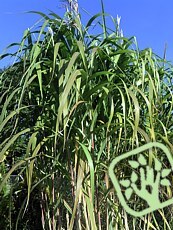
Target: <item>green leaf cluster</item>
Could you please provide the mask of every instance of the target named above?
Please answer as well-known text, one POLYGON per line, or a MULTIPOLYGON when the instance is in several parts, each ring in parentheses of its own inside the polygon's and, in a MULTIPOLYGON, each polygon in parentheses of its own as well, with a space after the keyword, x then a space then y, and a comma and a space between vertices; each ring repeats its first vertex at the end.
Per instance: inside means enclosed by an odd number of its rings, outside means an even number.
MULTIPOLYGON (((44 229, 97 229, 97 225, 102 229, 123 229, 123 222, 129 222, 129 229, 133 224, 133 217, 119 216, 123 213, 117 199, 116 192, 112 191, 107 169, 112 159, 121 154, 151 141, 163 142, 173 151, 172 138, 173 120, 172 111, 173 105, 172 82, 172 66, 154 54, 151 49, 139 50, 134 37, 130 38, 123 37, 118 33, 116 19, 112 18, 116 28, 111 29, 106 26, 106 14, 98 14, 92 17, 84 27, 81 21, 80 15, 73 17, 68 13, 62 18, 52 12, 48 15, 36 12, 44 19, 40 27, 25 31, 17 52, 3 56, 10 55, 16 57, 16 63, 2 71, 0 75, 0 162, 5 164, 6 172, 3 176, 0 185, 1 193, 12 176, 19 178, 13 182, 10 192, 14 203, 15 211, 9 208, 6 218, 11 220, 11 229, 36 228, 37 224, 44 229), (95 23, 102 29, 101 34, 91 32, 95 23)), ((138 162, 142 165, 146 165, 145 161, 141 154, 138 162)), ((133 168, 138 167, 138 163, 130 162, 133 168)), ((118 176, 121 171, 121 164, 116 170, 118 176)), ((127 191, 126 198, 130 197, 132 191, 127 191)), ((165 178, 168 172, 164 171, 162 176, 165 178)), ((125 181, 123 186, 127 187, 129 182, 125 181)), ((132 178, 134 183, 136 179, 135 173, 132 178)), ((156 162, 156 171, 160 165, 156 162)), ((0 212, 3 206, 0 200, 0 212)), ((167 185, 164 178, 162 184, 167 185)), ((156 224, 154 218, 151 224, 156 224)), ((141 222, 144 227, 145 223, 141 222)), ((15 42, 12 46, 16 46, 15 42)))

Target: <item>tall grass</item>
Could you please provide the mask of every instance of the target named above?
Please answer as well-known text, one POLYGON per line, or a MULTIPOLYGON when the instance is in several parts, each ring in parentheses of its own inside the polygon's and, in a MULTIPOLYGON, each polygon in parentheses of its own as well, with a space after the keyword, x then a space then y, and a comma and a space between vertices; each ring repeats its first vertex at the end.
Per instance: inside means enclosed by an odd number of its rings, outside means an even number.
MULTIPOLYGON (((134 37, 130 38, 122 37, 118 31, 109 29, 106 24, 105 16, 99 14, 92 17, 86 26, 82 25, 79 15, 75 16, 69 12, 63 19, 52 12, 48 15, 39 13, 44 19, 42 26, 34 31, 26 30, 17 53, 13 54, 18 58, 15 64, 3 71, 0 76, 0 105, 1 109, 0 120, 0 160, 1 164, 0 185, 0 210, 3 210, 4 203, 6 208, 1 214, 0 227, 10 229, 89 229, 172 229, 172 224, 170 207, 157 211, 142 218, 134 218, 126 213, 120 204, 115 191, 108 176, 108 168, 110 163, 115 157, 144 144, 155 141, 163 143, 173 152, 173 116, 172 65, 166 62, 154 54, 151 49, 139 50, 134 37), (96 22, 103 30, 103 34, 91 34, 91 29, 96 22), (100 17, 104 17, 103 26, 100 22, 100 17)), ((121 172, 121 167, 126 167, 128 172, 128 165, 118 165, 117 174, 121 172)), ((171 192, 168 188, 165 192, 169 196, 171 192)), ((115 28, 119 28, 114 18, 115 28)))

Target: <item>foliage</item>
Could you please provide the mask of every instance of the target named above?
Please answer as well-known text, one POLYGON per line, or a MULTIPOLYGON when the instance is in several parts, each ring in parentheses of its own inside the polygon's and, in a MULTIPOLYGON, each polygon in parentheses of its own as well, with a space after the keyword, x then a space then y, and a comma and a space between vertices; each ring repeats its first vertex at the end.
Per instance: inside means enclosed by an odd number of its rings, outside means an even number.
MULTIPOLYGON (((3 71, 0 76, 0 106, 1 110, 0 119, 0 161, 5 169, 0 185, 1 195, 14 176, 14 180, 10 185, 10 196, 13 201, 11 209, 7 204, 7 215, 2 217, 6 226, 0 226, 3 229, 116 229, 136 229, 150 227, 154 229, 171 229, 171 218, 167 208, 154 213, 143 219, 130 217, 121 207, 108 176, 108 167, 112 159, 121 154, 146 143, 156 141, 164 143, 173 154, 173 122, 172 109, 173 105, 172 78, 172 66, 154 54, 151 49, 139 51, 135 38, 126 38, 121 36, 116 20, 112 19, 115 24, 115 31, 106 27, 104 14, 99 14, 92 17, 84 28, 78 15, 74 16, 70 11, 62 18, 52 12, 48 15, 38 13, 44 18, 44 22, 39 29, 34 31, 26 30, 17 53, 13 55, 18 58, 15 64, 3 71), (91 34, 92 26, 98 20, 97 26, 103 28, 103 33, 96 35, 97 29, 91 34), (9 214, 12 222, 6 224, 9 214), (103 26, 100 22, 100 16, 104 19, 103 26), (37 228, 35 222, 40 223, 37 228)), ((121 167, 125 167, 128 173, 128 164, 116 168, 116 175, 121 174, 121 167)), ((5 200, 2 194, 0 204, 0 211, 2 211, 5 200)), ((165 192, 170 193, 169 189, 165 192)))

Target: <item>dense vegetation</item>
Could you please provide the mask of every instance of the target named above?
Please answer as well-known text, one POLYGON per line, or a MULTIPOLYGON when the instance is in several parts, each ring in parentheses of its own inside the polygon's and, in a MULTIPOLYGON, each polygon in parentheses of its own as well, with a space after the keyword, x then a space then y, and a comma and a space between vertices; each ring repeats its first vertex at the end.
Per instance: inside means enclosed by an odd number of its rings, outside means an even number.
MULTIPOLYGON (((118 21, 114 20, 115 28, 111 29, 107 28, 104 14, 98 14, 91 18, 87 25, 83 26, 80 17, 71 10, 62 18, 53 13, 46 15, 40 13, 44 20, 43 25, 34 31, 26 30, 20 44, 18 52, 14 54, 17 58, 16 63, 1 72, 0 79, 0 229, 46 229, 148 229, 173 229, 171 210, 170 206, 141 218, 134 218, 125 212, 118 199, 108 175, 108 167, 114 158, 146 143, 157 141, 164 144, 173 154, 173 84, 173 72, 172 65, 154 54, 151 49, 139 50, 136 44, 136 39, 122 37, 118 21), (96 34, 98 25, 103 30, 101 34, 96 34), (94 24, 98 24, 96 28, 91 33, 94 24)), ((118 175, 124 167, 128 171, 127 165, 120 165, 116 170, 118 175)), ((164 193, 170 196, 172 185, 165 188, 164 193)))

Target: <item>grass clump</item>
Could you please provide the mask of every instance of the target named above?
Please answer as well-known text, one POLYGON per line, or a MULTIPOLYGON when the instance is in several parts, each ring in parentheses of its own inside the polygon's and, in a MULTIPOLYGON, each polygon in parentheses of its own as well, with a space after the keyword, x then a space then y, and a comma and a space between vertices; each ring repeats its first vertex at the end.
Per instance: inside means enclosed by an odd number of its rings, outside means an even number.
MULTIPOLYGON (((172 66, 154 54, 151 49, 139 50, 135 38, 126 38, 121 35, 116 20, 114 20, 116 31, 111 30, 107 27, 104 14, 92 17, 86 26, 82 26, 80 15, 69 12, 62 18, 52 12, 48 15, 40 13, 44 20, 43 25, 34 31, 26 30, 20 44, 18 52, 14 54, 18 59, 13 65, 1 72, 0 79, 0 99, 1 103, 0 124, 0 159, 2 172, 0 179, 0 211, 7 202, 6 216, 0 218, 6 221, 1 223, 1 229, 133 229, 145 228, 157 229, 171 229, 171 207, 157 211, 142 218, 133 218, 125 212, 119 202, 108 175, 108 168, 111 161, 117 156, 149 142, 159 142, 165 144, 173 154, 173 125, 172 108, 173 104, 172 79, 172 66), (105 19, 99 25, 103 32, 91 34, 91 29, 96 20, 105 19)), ((123 167, 128 174, 128 164, 120 164, 116 169, 116 174, 120 175, 123 167)), ((170 189, 164 191, 169 197, 170 189)))

